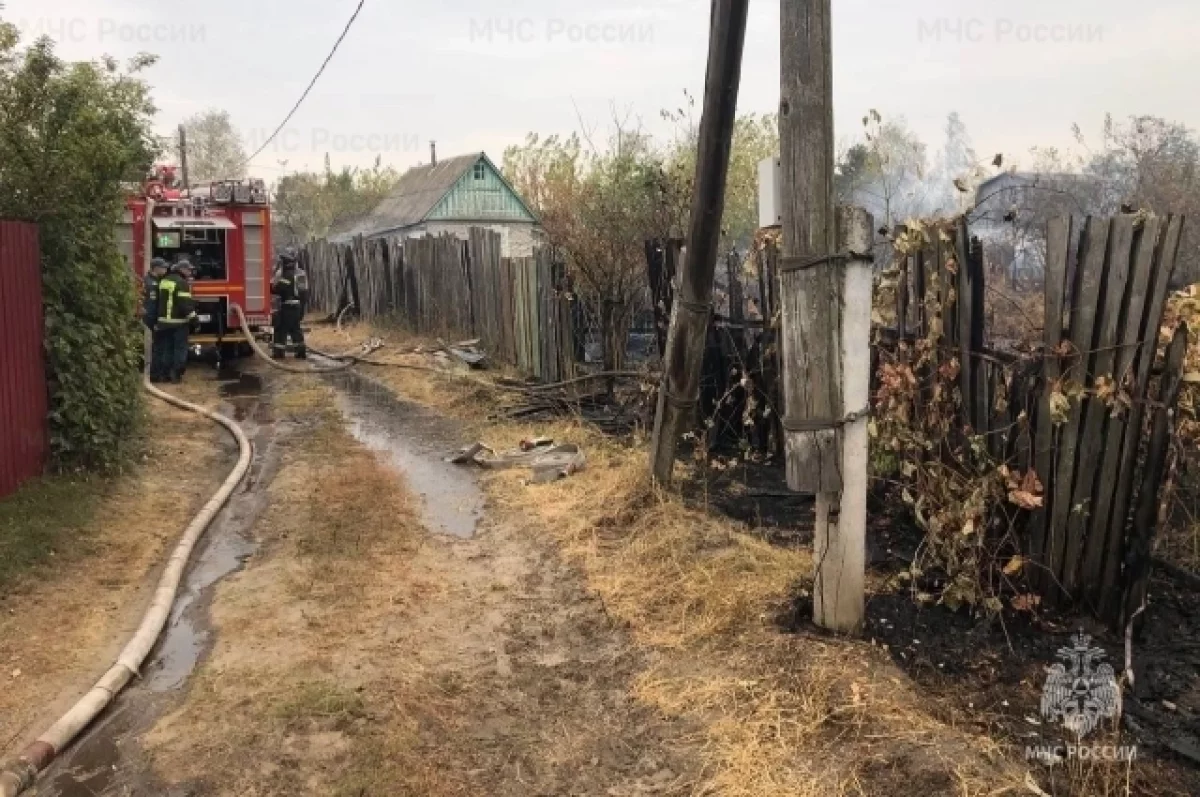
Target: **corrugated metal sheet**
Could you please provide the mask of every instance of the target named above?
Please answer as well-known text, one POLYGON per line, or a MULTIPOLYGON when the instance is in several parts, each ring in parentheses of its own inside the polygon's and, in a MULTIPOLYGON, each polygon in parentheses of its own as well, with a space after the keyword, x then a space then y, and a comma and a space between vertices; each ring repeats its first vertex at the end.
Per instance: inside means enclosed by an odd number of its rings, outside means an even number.
POLYGON ((42 473, 48 452, 47 395, 43 354, 43 312, 38 234, 36 225, 21 222, 0 221, 0 332, 5 338, 0 350, 0 497, 10 494, 26 481, 42 473))

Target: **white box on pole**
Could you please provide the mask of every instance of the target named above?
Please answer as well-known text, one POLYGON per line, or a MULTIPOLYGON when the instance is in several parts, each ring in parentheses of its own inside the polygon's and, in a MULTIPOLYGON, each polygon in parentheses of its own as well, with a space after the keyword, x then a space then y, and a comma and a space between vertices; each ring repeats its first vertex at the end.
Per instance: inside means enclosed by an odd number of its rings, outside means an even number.
POLYGON ((783 221, 782 212, 782 170, 780 158, 773 157, 762 160, 758 166, 759 200, 758 204, 759 212, 759 227, 763 228, 781 226, 783 221))

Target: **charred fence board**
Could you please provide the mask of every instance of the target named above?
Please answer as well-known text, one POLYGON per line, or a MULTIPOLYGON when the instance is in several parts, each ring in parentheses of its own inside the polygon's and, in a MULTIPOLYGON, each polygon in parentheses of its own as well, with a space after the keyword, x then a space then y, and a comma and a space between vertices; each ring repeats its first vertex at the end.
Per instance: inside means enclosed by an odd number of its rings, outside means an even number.
POLYGON ((1142 472, 1133 530, 1129 542, 1128 571, 1125 575, 1119 622, 1124 625, 1145 605, 1151 568, 1151 547, 1159 515, 1161 489, 1165 475, 1171 428, 1180 392, 1188 345, 1188 326, 1182 322, 1175 331, 1172 341, 1166 353, 1164 372, 1161 381, 1146 452, 1146 465, 1142 472))
POLYGON ((1047 228, 1043 331, 1039 349, 1002 352, 988 349, 984 340, 985 278, 979 242, 970 238, 966 223, 931 228, 917 250, 897 257, 896 329, 881 333, 879 347, 896 346, 900 360, 922 339, 935 348, 935 364, 916 368, 920 386, 913 397, 915 418, 929 399, 935 369, 959 359, 957 428, 969 436, 985 436, 990 459, 1020 474, 1033 468, 1043 485, 1042 505, 1026 516, 1031 583, 1050 605, 1083 605, 1116 627, 1141 603, 1148 535, 1153 534, 1167 453, 1163 439, 1178 397, 1169 355, 1167 372, 1152 391, 1152 378, 1164 308, 1182 231, 1182 218, 1123 215, 1110 219, 1088 218, 1075 244, 1076 226, 1069 218, 1053 220, 1047 228))
MULTIPOLYGON (((1144 399, 1148 394, 1151 372, 1156 356, 1158 336, 1169 284, 1174 270, 1183 228, 1183 217, 1168 217, 1160 232, 1150 270, 1148 298, 1138 337, 1139 345, 1134 360, 1133 408, 1130 412, 1129 429, 1121 446, 1121 469, 1117 482, 1112 522, 1116 527, 1110 530, 1110 539, 1122 540, 1105 559, 1103 581, 1101 585, 1101 616, 1112 620, 1119 615, 1120 604, 1119 587, 1123 575, 1121 571, 1127 539, 1128 517, 1139 472, 1138 458, 1142 437, 1144 399)), ((1146 462, 1141 467, 1150 467, 1153 463, 1146 462)))

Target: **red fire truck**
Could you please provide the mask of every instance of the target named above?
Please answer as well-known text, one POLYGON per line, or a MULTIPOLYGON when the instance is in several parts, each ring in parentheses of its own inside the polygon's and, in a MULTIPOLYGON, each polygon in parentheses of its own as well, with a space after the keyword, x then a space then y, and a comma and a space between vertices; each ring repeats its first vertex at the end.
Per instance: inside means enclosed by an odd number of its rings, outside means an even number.
POLYGON ((215 346, 220 357, 227 358, 248 342, 247 335, 255 335, 271 324, 271 302, 270 283, 273 261, 269 199, 264 182, 258 179, 221 181, 185 189, 176 183, 174 166, 159 166, 145 183, 131 194, 117 236, 121 251, 136 274, 144 276, 153 257, 163 257, 169 264, 186 257, 194 267, 194 292, 200 328, 189 339, 194 346, 215 346), (240 305, 251 329, 243 330, 231 304, 240 305))

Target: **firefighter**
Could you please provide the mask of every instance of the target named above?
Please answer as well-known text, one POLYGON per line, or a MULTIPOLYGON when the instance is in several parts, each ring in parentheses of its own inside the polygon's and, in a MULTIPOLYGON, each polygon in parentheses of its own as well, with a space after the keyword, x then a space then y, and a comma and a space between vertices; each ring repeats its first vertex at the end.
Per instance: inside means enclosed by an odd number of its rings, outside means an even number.
POLYGON ((169 270, 167 261, 159 256, 151 261, 149 272, 143 279, 143 291, 142 300, 143 322, 147 329, 153 331, 157 318, 157 303, 159 283, 169 270))
POLYGON ((168 264, 164 259, 155 257, 151 262, 149 271, 143 279, 143 292, 141 300, 142 322, 149 332, 151 340, 149 356, 150 378, 152 382, 161 382, 165 379, 167 358, 165 350, 154 333, 158 317, 157 309, 159 284, 168 271, 168 264))
POLYGON ((187 364, 189 331, 196 317, 195 304, 191 291, 192 264, 184 258, 175 264, 168 275, 159 282, 157 305, 158 315, 155 337, 155 348, 161 347, 164 367, 160 372, 158 381, 182 382, 187 364))
POLYGON ((296 359, 306 359, 306 347, 301 324, 303 317, 303 308, 306 298, 306 278, 299 271, 294 250, 289 248, 281 256, 281 266, 272 284, 272 293, 278 298, 280 305, 273 333, 273 356, 277 359, 284 359, 287 343, 292 343, 295 347, 296 359))

